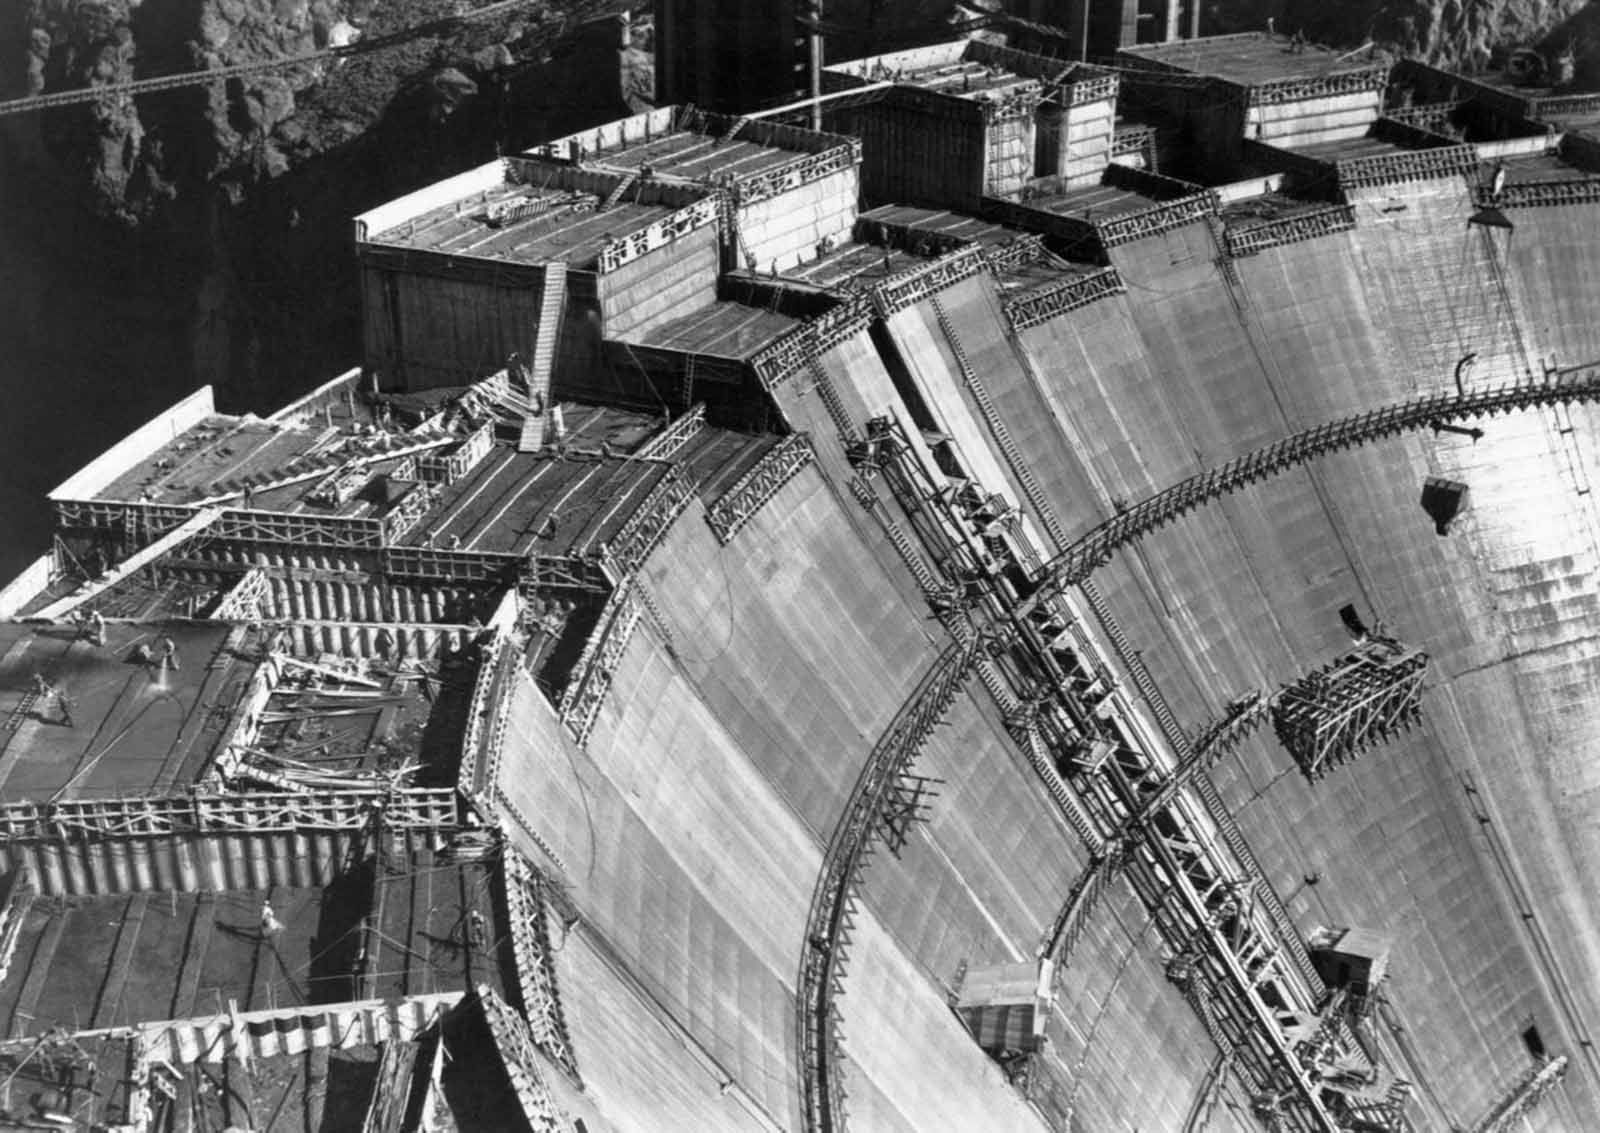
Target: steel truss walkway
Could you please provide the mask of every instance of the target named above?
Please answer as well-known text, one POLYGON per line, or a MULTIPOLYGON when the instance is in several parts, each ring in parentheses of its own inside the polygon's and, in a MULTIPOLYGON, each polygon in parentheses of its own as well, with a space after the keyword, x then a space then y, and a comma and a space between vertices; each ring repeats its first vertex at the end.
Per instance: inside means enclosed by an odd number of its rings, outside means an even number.
POLYGON ((1021 604, 1019 613, 1026 614, 1065 589, 1082 583, 1121 548, 1166 525, 1185 514, 1255 482, 1302 465, 1326 454, 1427 427, 1432 423, 1477 418, 1504 412, 1600 400, 1600 362, 1564 369, 1547 368, 1542 379, 1464 393, 1438 393, 1330 422, 1288 437, 1181 482, 1143 500, 1094 528, 1046 564, 1035 593, 1021 604))
POLYGON ((842 1089, 834 1068, 838 1053, 837 1020, 832 998, 840 990, 858 886, 869 855, 888 821, 894 783, 909 767, 930 732, 951 705, 971 671, 981 638, 970 630, 943 649, 867 759, 825 853, 823 869, 809 909, 799 983, 799 1008, 797 1012, 797 1049, 800 1053, 803 1110, 808 1130, 842 1129, 842 1089))
MULTIPOLYGON (((1172 976, 1263 1113, 1291 1133, 1342 1129, 1343 1096, 1322 1089, 1318 1063, 1333 1055, 1362 1058, 1342 1021, 1320 1017, 1325 992, 1299 937, 1201 771, 1265 715, 1270 702, 1256 696, 1240 702, 1193 747, 1183 741, 1174 753, 1134 715, 1099 644, 1065 596, 1063 582, 1040 594, 1029 580, 1047 572, 1018 532, 1017 515, 1006 503, 970 481, 951 487, 938 472, 923 468, 899 425, 878 419, 849 453, 860 474, 850 485, 855 497, 893 528, 870 481, 883 481, 917 534, 920 550, 901 534, 895 545, 914 567, 928 599, 954 638, 931 666, 870 756, 828 848, 811 909, 800 976, 799 1055, 806 1129, 843 1129, 834 997, 840 988, 851 913, 872 839, 884 825, 883 805, 895 776, 907 772, 933 723, 947 710, 970 670, 982 677, 1066 820, 1089 847, 1094 863, 1045 934, 1042 952, 1067 952, 1095 898, 1120 870, 1147 908, 1174 959, 1172 976)), ((1600 389, 1600 378, 1565 391, 1600 389)), ((1431 418, 1449 410, 1433 403, 1424 411, 1431 418)))

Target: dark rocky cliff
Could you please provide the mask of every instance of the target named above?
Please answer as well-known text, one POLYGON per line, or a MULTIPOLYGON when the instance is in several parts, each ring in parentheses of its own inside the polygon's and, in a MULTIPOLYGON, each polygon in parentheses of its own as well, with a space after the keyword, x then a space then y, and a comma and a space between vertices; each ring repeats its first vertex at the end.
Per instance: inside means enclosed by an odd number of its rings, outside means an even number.
POLYGON ((384 50, 257 73, 227 82, 0 119, 0 308, 0 435, 10 475, 0 486, 0 531, 12 537, 0 558, 2 575, 49 534, 44 491, 125 432, 200 383, 213 383, 224 408, 261 411, 359 361, 356 276, 350 247, 351 215, 506 149, 619 116, 650 92, 649 29, 583 21, 621 6, 589 0, 532 0, 504 17, 443 27, 459 11, 454 0, 32 0, 0 7, 0 98, 308 53, 356 37, 368 45, 409 29, 426 29, 384 50))
POLYGON ((1398 54, 1419 56, 1432 63, 1464 70, 1479 69, 1514 48, 1529 47, 1556 54, 1573 45, 1580 67, 1579 79, 1600 80, 1600 12, 1589 11, 1588 0, 1336 0, 1207 0, 1205 13, 1211 33, 1261 29, 1272 19, 1278 31, 1289 34, 1302 30, 1309 38, 1334 45, 1356 47, 1369 40, 1398 54))
POLYGON ((0 59, 24 59, 24 81, 6 94, 62 89, 311 53, 330 44, 398 39, 395 46, 342 59, 321 60, 134 99, 123 96, 11 120, 5 140, 7 174, 21 225, 48 198, 71 197, 82 211, 69 232, 31 233, 30 240, 89 241, 101 255, 134 252, 151 274, 126 282, 189 310, 188 384, 216 381, 225 401, 244 408, 272 403, 294 387, 355 360, 354 275, 348 249, 351 214, 553 129, 575 128, 624 113, 648 68, 644 51, 625 45, 616 21, 584 25, 578 19, 608 5, 532 2, 498 18, 451 25, 455 0, 35 0, 0 36, 0 59))

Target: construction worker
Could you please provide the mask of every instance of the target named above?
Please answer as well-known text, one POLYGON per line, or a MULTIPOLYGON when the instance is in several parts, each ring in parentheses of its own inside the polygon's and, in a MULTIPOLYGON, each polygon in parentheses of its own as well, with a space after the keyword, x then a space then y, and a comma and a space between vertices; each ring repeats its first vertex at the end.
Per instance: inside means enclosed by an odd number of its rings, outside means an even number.
POLYGON ((163 636, 160 641, 161 655, 160 665, 162 669, 170 669, 177 672, 180 668, 176 644, 169 636, 163 636))
POLYGON ((96 609, 90 609, 86 625, 86 634, 93 645, 103 648, 106 644, 106 623, 101 613, 96 609))
MULTIPOLYGON (((42 702, 54 694, 56 690, 54 685, 36 671, 33 675, 34 695, 36 700, 42 702)), ((42 705, 40 710, 42 716, 42 705)))
POLYGON ((74 723, 72 715, 73 702, 67 694, 64 688, 58 687, 54 689, 61 718, 60 723, 64 726, 73 727, 74 723))
POLYGON ((260 917, 260 930, 263 937, 270 939, 282 933, 284 926, 277 918, 269 900, 263 902, 260 917))
POLYGON ((467 945, 472 948, 481 948, 485 940, 485 918, 480 911, 473 909, 467 915, 465 926, 465 940, 467 945))

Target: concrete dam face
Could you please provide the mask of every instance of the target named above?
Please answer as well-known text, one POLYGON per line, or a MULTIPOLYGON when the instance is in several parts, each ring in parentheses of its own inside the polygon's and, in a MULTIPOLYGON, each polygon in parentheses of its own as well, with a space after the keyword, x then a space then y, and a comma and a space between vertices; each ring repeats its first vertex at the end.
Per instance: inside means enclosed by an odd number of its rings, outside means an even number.
POLYGON ((357 218, 368 362, 266 420, 218 416, 202 391, 58 488, 59 546, 0 594, 9 724, 0 770, 30 800, 0 807, 18 927, 0 987, 16 1062, 47 1020, 102 1062, 135 1061, 150 1122, 209 1058, 305 1067, 253 1087, 269 1101, 331 1082, 328 1059, 368 1057, 376 1071, 342 1081, 372 1129, 413 1129, 427 1107, 469 1130, 1587 1130, 1600 1116, 1596 791, 1600 791, 1600 518, 1590 486, 1600 474, 1600 151, 1583 131, 1595 103, 1247 36, 1127 49, 1106 69, 965 39, 829 68, 821 131, 800 127, 810 107, 737 117, 666 107, 495 161, 357 218), (236 902, 252 925, 208 948, 308 965, 318 990, 300 998, 264 964, 244 982, 185 960, 127 1034, 113 1005, 70 1027, 44 982, 106 956, 113 983, 156 937, 167 892, 193 950, 209 892, 236 902), (62 626, 86 611, 93 648, 134 648, 150 626, 164 689, 226 725, 153 721, 62 626), (99 943, 63 930, 67 913, 102 904, 137 926, 99 943), (131 736, 119 758, 69 747, 85 716, 131 736))

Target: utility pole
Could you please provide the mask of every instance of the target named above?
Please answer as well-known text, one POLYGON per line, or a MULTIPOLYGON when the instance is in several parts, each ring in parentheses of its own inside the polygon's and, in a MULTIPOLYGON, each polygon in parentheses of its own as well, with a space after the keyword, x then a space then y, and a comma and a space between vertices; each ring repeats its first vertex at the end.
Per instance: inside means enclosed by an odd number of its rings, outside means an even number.
POLYGON ((810 0, 810 33, 808 39, 809 49, 810 95, 812 100, 811 117, 811 129, 820 131, 822 127, 822 113, 820 101, 822 90, 823 44, 821 25, 823 15, 823 0, 810 0))

